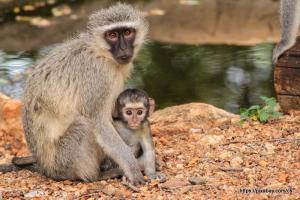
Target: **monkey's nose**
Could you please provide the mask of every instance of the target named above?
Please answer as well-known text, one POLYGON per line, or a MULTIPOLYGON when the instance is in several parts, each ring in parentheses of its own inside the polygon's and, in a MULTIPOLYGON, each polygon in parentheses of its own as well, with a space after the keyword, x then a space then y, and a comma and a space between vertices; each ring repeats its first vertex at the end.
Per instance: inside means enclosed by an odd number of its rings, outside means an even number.
POLYGON ((129 63, 132 57, 131 55, 125 55, 118 57, 118 61, 122 64, 126 64, 129 63))

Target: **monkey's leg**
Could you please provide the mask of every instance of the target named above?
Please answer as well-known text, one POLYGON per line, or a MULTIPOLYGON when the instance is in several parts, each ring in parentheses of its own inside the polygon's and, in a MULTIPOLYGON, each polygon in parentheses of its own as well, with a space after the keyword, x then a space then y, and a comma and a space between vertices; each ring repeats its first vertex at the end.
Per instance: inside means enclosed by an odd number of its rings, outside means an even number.
POLYGON ((281 38, 279 42, 276 46, 273 51, 273 57, 272 59, 274 64, 276 64, 279 57, 287 50, 292 47, 295 43, 298 31, 300 20, 300 1, 298 0, 281 0, 280 5, 280 10, 281 34, 281 38))
POLYGON ((91 121, 84 117, 80 117, 74 121, 68 128, 64 134, 59 140, 56 147, 57 149, 55 157, 55 165, 54 174, 46 174, 56 179, 65 179, 91 181, 95 181, 100 179, 100 163, 104 158, 104 154, 101 147, 95 142, 94 125, 91 121))
POLYGON ((112 124, 110 120, 103 120, 102 123, 96 123, 96 130, 99 132, 95 135, 98 143, 103 149, 105 153, 109 157, 113 159, 123 171, 126 176, 131 181, 135 184, 145 183, 145 180, 138 165, 138 162, 130 148, 128 147, 119 135, 116 130, 112 124))
POLYGON ((105 180, 115 178, 119 178, 123 176, 124 175, 123 171, 119 168, 115 168, 111 169, 107 171, 103 171, 101 174, 100 178, 101 180, 105 180))
POLYGON ((102 163, 101 162, 101 166, 100 168, 102 172, 107 171, 111 169, 118 168, 118 165, 111 159, 107 157, 106 157, 102 163))

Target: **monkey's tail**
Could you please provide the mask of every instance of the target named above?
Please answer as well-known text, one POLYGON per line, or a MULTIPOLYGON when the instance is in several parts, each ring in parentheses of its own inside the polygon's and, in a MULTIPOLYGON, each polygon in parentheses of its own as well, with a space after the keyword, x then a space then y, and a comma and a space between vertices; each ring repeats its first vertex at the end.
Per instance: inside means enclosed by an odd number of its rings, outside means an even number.
POLYGON ((0 165, 0 172, 6 173, 9 172, 15 171, 19 171, 24 169, 29 170, 33 172, 38 172, 38 166, 35 164, 30 164, 26 165, 18 166, 14 164, 2 164, 4 165, 0 165))

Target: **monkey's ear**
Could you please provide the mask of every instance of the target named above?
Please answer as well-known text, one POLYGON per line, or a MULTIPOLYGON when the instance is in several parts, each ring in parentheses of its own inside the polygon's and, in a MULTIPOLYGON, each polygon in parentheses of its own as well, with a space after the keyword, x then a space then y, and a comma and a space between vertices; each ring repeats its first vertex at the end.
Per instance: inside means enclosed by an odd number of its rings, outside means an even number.
POLYGON ((113 109, 112 116, 114 118, 118 118, 117 104, 115 102, 115 105, 113 109))
POLYGON ((155 107, 155 100, 153 98, 149 98, 149 116, 152 115, 153 111, 154 113, 155 107))

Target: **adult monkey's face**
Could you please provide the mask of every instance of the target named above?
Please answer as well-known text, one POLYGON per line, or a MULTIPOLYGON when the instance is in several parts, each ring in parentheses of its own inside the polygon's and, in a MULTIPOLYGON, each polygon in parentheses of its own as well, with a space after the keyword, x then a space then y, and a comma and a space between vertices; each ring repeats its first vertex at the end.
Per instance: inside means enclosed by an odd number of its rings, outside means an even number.
POLYGON ((133 56, 134 51, 133 53, 134 48, 133 45, 135 38, 136 34, 136 30, 132 28, 121 27, 119 28, 113 29, 106 32, 105 33, 105 39, 111 48, 110 47, 110 52, 111 52, 115 60, 120 64, 127 64, 132 61, 131 60, 133 56))

